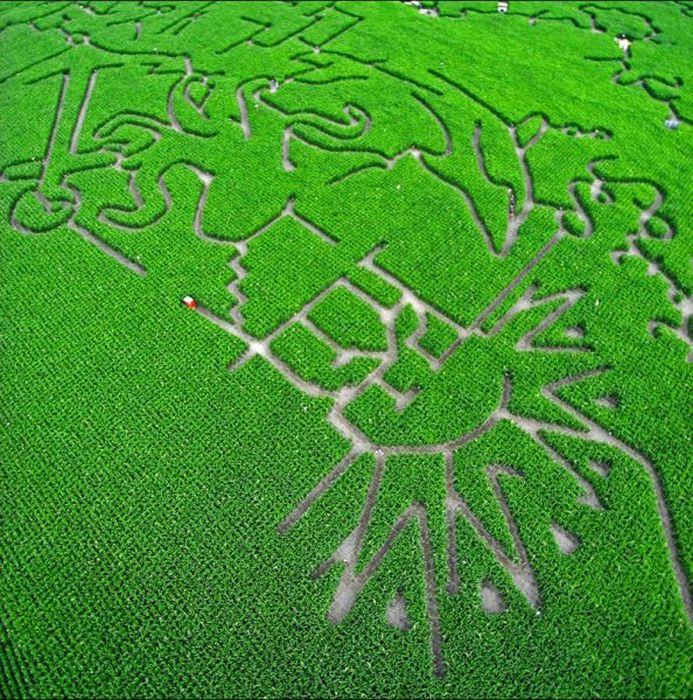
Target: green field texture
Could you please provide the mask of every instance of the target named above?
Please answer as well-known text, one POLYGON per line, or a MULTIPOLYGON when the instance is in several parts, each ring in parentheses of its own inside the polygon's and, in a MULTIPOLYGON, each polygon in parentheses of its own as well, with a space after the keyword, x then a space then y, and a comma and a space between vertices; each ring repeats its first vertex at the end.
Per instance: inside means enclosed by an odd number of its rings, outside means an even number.
POLYGON ((492 2, 210 2, 85 0, 74 2, 0 2, 0 426, 0 695, 4 697, 437 697, 693 697, 693 368, 693 2, 511 2, 505 14, 492 2))

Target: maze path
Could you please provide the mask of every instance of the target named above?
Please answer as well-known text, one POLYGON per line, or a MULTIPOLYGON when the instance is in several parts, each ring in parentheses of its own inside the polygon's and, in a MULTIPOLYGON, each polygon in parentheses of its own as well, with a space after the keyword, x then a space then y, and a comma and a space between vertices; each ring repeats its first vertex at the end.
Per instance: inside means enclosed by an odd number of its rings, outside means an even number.
MULTIPOLYGON (((142 12, 111 24, 134 24, 133 39, 122 53, 61 24, 52 11, 27 22, 32 33, 60 30, 68 47, 5 75, 1 81, 31 85, 60 76, 54 119, 39 168, 28 174, 20 169, 31 161, 5 164, 1 182, 23 185, 8 215, 13 230, 31 236, 63 225, 137 275, 148 275, 146 267, 81 222, 85 196, 72 177, 92 170, 113 171, 127 180, 126 193, 134 207, 102 202, 96 221, 127 236, 156 226, 178 206, 165 178, 179 165, 198 179, 201 190, 195 205, 191 230, 204 244, 227 246, 233 278, 227 288, 235 302, 226 317, 199 302, 195 312, 245 344, 247 349, 229 368, 233 373, 258 354, 304 394, 333 401, 326 420, 351 444, 348 452, 277 526, 279 536, 286 536, 363 454, 372 454, 376 465, 357 526, 313 573, 315 579, 337 564, 344 566, 327 615, 335 625, 343 620, 380 567, 401 532, 412 521, 419 531, 433 672, 442 677, 445 668, 434 557, 427 505, 414 500, 400 515, 376 553, 360 569, 363 542, 371 522, 389 457, 405 455, 437 455, 444 461, 448 575, 447 594, 459 589, 458 519, 465 519, 531 607, 540 613, 543 600, 529 554, 498 477, 523 477, 510 465, 487 465, 486 474, 514 545, 513 555, 495 538, 455 486, 455 451, 488 433, 505 420, 526 434, 577 483, 582 493, 578 503, 596 511, 604 508, 592 484, 551 443, 547 436, 559 435, 614 448, 638 465, 651 482, 671 564, 686 614, 693 620, 691 594, 659 472, 648 455, 618 437, 562 396, 561 389, 613 371, 606 363, 595 368, 590 344, 537 345, 537 338, 583 302, 587 291, 577 285, 544 295, 536 273, 573 233, 567 218, 570 212, 581 224, 585 242, 598 235, 589 206, 604 200, 606 206, 618 206, 611 193, 620 180, 596 174, 600 164, 611 156, 594 157, 568 186, 571 211, 535 201, 535 179, 526 157, 550 132, 585 141, 610 141, 608 130, 552 122, 548 115, 531 113, 516 124, 443 70, 428 68, 430 84, 398 73, 379 59, 361 58, 327 46, 357 28, 364 19, 331 3, 327 9, 353 19, 324 41, 291 58, 296 64, 272 77, 252 67, 247 75, 229 75, 208 57, 163 51, 152 68, 175 76, 161 106, 167 120, 135 110, 113 113, 90 134, 83 133, 111 59, 133 60, 153 54, 148 46, 140 49, 151 12, 142 12), (410 163, 462 200, 490 260, 511 259, 518 251, 533 211, 551 209, 555 229, 492 297, 470 324, 462 324, 425 294, 415 291, 377 259, 390 243, 375 242, 363 256, 351 252, 351 262, 398 292, 400 300, 388 307, 342 274, 261 338, 246 329, 244 280, 254 273, 243 263, 258 240, 269 237, 278 223, 288 218, 331 249, 343 250, 343 239, 302 214, 305 191, 289 194, 281 211, 247 234, 213 235, 205 227, 205 214, 213 214, 212 198, 224 175, 198 156, 206 138, 212 144, 251 145, 269 139, 276 170, 293 177, 303 175, 307 157, 351 159, 344 168, 323 178, 323 187, 344 186, 373 171, 391 173, 410 163), (511 346, 517 354, 573 354, 590 360, 585 368, 539 387, 542 397, 565 417, 566 425, 511 411, 514 376, 504 372, 496 408, 473 428, 443 442, 382 443, 349 415, 349 407, 374 387, 391 401, 391 412, 401 416, 426 396, 427 387, 397 388, 387 375, 400 360, 404 348, 423 359, 432 375, 439 375, 466 351, 467 343, 510 338, 510 327, 538 311, 546 313, 511 346), (273 100, 311 76, 313 89, 338 82, 367 82, 373 73, 395 83, 428 120, 443 150, 413 140, 392 154, 373 145, 379 120, 366 109, 351 102, 342 106, 339 119, 311 107, 297 113, 273 100), (490 189, 502 186, 493 176, 482 143, 488 122, 499 121, 513 150, 524 192, 507 187, 508 208, 500 246, 487 225, 464 172, 451 179, 441 170, 447 160, 467 150, 479 171, 474 175, 490 189), (298 323, 334 351, 336 368, 363 357, 379 363, 361 382, 332 390, 305 378, 273 350, 273 342, 298 323), (345 290, 372 309, 385 329, 388 349, 379 351, 344 348, 312 322, 310 314, 335 290, 345 290), (485 115, 473 125, 470 140, 460 142, 456 124, 446 122, 438 105, 464 99, 485 115), (437 357, 421 345, 431 317, 453 331, 456 339, 437 357), (213 77, 222 79, 237 112, 220 117, 213 77), (129 128, 145 138, 136 158, 127 143, 107 139, 129 128), (309 58, 339 61, 363 74, 329 76, 330 64, 310 63, 309 58), (89 71, 71 64, 66 55, 86 48, 95 52, 89 71), (410 308, 417 327, 400 342, 396 322, 410 308), (518 132, 538 116, 540 126, 523 144, 518 132), (578 187, 588 184, 592 204, 582 201, 578 187), (206 91, 195 98, 193 84, 206 91), (157 156, 156 169, 146 170, 157 156)), ((611 262, 620 267, 629 257, 645 261, 647 273, 662 279, 680 324, 652 318, 647 326, 655 337, 664 328, 689 347, 689 362, 693 357, 691 298, 677 277, 638 244, 654 237, 648 225, 665 208, 666 193, 657 186, 653 203, 640 209, 637 231, 626 234, 627 250, 611 249, 611 262)), ((279 36, 269 39, 277 25, 243 16, 242 20, 255 26, 246 37, 213 51, 218 57, 245 46, 279 51, 306 41, 302 35, 321 23, 323 16, 306 14, 279 36)), ((178 36, 215 13, 214 3, 205 3, 179 14, 157 33, 178 36)), ((561 554, 571 554, 581 545, 578 537, 553 521, 551 531, 561 554)), ((489 613, 505 610, 501 594, 490 581, 481 583, 481 604, 489 613)), ((388 615, 400 629, 408 628, 405 599, 396 598, 388 615)), ((618 87, 630 69, 628 48, 622 59, 594 57, 594 61, 617 61, 621 69, 610 78, 618 87)), ((667 106, 672 116, 688 123, 673 107, 674 97, 658 100, 643 78, 631 83, 667 106)), ((603 34, 596 11, 579 8, 590 34, 603 34)), ((660 216, 667 229, 656 239, 670 242, 677 235, 674 226, 660 216)), ((536 14, 528 18, 531 26, 565 19, 536 14)), ((659 32, 645 16, 647 31, 641 41, 653 41, 659 32)), ((99 15, 87 4, 71 9, 94 19, 99 15)), ((572 340, 580 341, 582 331, 577 327, 572 340)), ((445 21, 436 10, 426 15, 445 21)))

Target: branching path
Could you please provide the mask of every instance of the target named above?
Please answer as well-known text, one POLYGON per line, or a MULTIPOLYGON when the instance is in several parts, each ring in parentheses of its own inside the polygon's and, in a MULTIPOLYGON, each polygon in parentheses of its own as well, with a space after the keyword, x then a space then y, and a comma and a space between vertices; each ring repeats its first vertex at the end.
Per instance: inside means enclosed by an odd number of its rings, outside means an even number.
MULTIPOLYGON (((387 457, 393 455, 439 454, 445 459, 449 538, 448 548, 449 574, 448 590, 453 593, 457 587, 457 556, 454 524, 458 513, 465 517, 532 607, 541 608, 541 598, 529 560, 495 476, 500 472, 518 476, 509 467, 490 468, 489 475, 520 555, 516 563, 492 536, 454 488, 454 450, 482 436, 502 420, 507 420, 523 430, 572 476, 582 491, 581 502, 594 510, 603 508, 592 485, 551 445, 546 436, 557 434, 606 445, 624 453, 642 468, 652 483, 672 565, 687 612, 692 615, 690 588, 680 558, 661 484, 656 469, 647 457, 609 433, 559 396, 559 390, 565 386, 606 372, 609 368, 601 368, 576 375, 544 387, 543 396, 583 426, 582 430, 539 421, 511 413, 508 408, 512 390, 512 377, 507 374, 497 409, 475 429, 446 443, 425 445, 393 445, 376 443, 346 416, 347 407, 371 386, 378 386, 394 399, 394 410, 403 412, 416 397, 416 391, 403 394, 387 383, 383 376, 397 360, 396 317, 409 305, 417 315, 419 330, 407 339, 407 345, 424 356, 434 371, 439 371, 455 352, 460 352, 469 336, 492 337, 498 334, 512 318, 526 310, 559 299, 562 303, 517 343, 517 350, 537 350, 533 344, 534 337, 575 305, 584 294, 579 290, 569 290, 564 294, 532 301, 537 288, 530 287, 488 333, 482 330, 483 322, 525 281, 532 270, 566 233, 560 225, 554 236, 468 328, 464 328, 419 298, 394 277, 378 266, 374 259, 381 248, 372 251, 360 264, 399 290, 402 298, 395 306, 388 309, 353 285, 347 278, 340 278, 264 339, 258 340, 241 329, 242 317, 237 306, 233 325, 203 307, 198 307, 198 312, 219 327, 245 342, 249 350, 229 368, 233 370, 257 354, 269 362, 292 384, 309 396, 330 398, 334 402, 327 416, 334 428, 350 442, 352 449, 278 526, 279 534, 287 534, 316 501, 324 495, 362 454, 369 453, 375 457, 377 466, 359 524, 327 562, 317 569, 319 576, 336 563, 343 562, 346 566, 327 617, 338 623, 355 604, 360 592, 376 572, 399 534, 411 519, 418 523, 423 553, 431 643, 435 672, 441 676, 444 670, 435 588, 435 576, 425 503, 413 503, 394 525, 388 537, 374 558, 357 574, 356 569, 364 536, 371 518, 387 457), (272 351, 271 343, 294 323, 306 325, 332 347, 341 363, 358 356, 375 357, 382 360, 377 370, 358 386, 331 391, 301 377, 272 351), (350 351, 346 360, 342 348, 313 325, 307 317, 315 306, 338 287, 344 287, 375 309, 387 329, 388 349, 385 353, 364 353, 350 351), (438 317, 456 330, 457 338, 440 359, 431 356, 416 343, 428 315, 438 317)), ((280 216, 292 216, 302 222, 290 200, 280 216)), ((586 352, 588 347, 540 349, 544 351, 586 352)), ((239 274, 231 289, 237 291, 237 281, 244 277, 244 269, 236 262, 233 269, 239 274)), ((316 235, 333 243, 327 235, 306 223, 316 235)), ((248 239, 258 236, 274 223, 276 218, 248 239)))

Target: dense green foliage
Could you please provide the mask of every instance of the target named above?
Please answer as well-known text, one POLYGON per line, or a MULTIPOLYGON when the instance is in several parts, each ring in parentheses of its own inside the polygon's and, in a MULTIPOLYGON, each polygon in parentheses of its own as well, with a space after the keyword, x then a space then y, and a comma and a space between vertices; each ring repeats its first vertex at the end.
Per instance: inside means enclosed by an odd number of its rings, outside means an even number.
POLYGON ((0 343, 0 694, 4 697, 679 697, 692 695, 693 453, 693 2, 517 2, 503 15, 493 2, 203 2, 0 2, 0 277, 2 284, 0 343))

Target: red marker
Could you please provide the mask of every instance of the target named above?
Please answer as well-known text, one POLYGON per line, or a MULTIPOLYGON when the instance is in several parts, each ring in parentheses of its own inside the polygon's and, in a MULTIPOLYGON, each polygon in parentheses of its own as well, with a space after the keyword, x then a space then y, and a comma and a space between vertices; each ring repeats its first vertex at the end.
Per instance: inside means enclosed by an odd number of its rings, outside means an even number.
POLYGON ((183 304, 188 308, 191 309, 195 309, 197 306, 197 302, 193 297, 189 296, 185 296, 182 300, 183 304))

